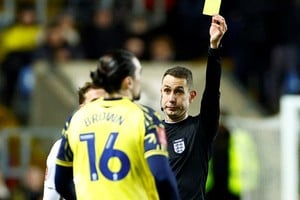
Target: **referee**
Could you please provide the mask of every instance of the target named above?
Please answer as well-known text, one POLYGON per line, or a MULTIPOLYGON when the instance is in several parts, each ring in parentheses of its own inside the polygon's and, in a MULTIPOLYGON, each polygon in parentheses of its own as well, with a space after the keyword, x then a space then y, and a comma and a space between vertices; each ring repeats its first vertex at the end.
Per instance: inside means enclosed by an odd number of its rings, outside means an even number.
POLYGON ((220 113, 220 95, 221 61, 219 49, 220 43, 223 36, 227 30, 227 26, 224 18, 219 15, 212 16, 212 21, 209 32, 210 36, 210 46, 208 53, 205 88, 202 96, 200 113, 196 116, 189 116, 188 112, 190 103, 196 98, 196 90, 193 89, 193 82, 192 73, 189 69, 182 67, 174 67, 167 70, 163 76, 162 80, 161 95, 161 107, 164 113, 165 118, 164 123, 166 129, 168 141, 169 162, 176 177, 179 191, 182 200, 204 200, 205 196, 205 188, 208 171, 208 163, 212 153, 212 145, 217 133, 220 113))

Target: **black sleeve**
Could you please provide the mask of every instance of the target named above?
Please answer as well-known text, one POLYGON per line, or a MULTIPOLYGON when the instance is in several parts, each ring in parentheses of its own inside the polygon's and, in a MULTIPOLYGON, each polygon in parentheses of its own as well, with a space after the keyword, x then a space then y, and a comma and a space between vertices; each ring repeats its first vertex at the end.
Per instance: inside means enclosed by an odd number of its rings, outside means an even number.
POLYGON ((64 199, 69 200, 76 200, 75 188, 73 180, 73 172, 72 167, 65 167, 57 165, 56 164, 55 181, 55 186, 57 191, 64 199))
POLYGON ((220 91, 221 69, 221 62, 220 49, 213 49, 209 48, 208 52, 208 56, 206 72, 206 78, 204 91, 201 102, 201 108, 200 112, 201 120, 205 130, 205 132, 209 134, 209 137, 213 139, 216 135, 218 128, 219 119, 220 111, 220 91))
POLYGON ((178 192, 176 180, 174 175, 169 165, 169 161, 168 161, 167 157, 163 156, 155 155, 157 156, 152 156, 147 159, 150 168, 153 175, 154 175, 156 186, 159 196, 160 200, 179 200, 179 194, 178 192))

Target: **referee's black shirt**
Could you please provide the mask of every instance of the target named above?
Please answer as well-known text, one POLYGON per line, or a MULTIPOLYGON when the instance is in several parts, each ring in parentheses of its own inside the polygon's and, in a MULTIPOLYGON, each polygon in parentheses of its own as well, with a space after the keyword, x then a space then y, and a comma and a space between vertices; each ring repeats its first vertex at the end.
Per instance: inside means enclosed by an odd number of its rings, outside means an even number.
POLYGON ((182 200, 204 200, 205 194, 205 187, 208 170, 208 162, 212 153, 212 144, 217 133, 219 123, 220 107, 220 92, 221 66, 220 49, 208 49, 208 55, 205 87, 201 101, 200 113, 196 116, 190 116, 186 119, 177 123, 164 123, 165 125, 168 139, 168 148, 170 164, 176 177, 179 191, 182 200))

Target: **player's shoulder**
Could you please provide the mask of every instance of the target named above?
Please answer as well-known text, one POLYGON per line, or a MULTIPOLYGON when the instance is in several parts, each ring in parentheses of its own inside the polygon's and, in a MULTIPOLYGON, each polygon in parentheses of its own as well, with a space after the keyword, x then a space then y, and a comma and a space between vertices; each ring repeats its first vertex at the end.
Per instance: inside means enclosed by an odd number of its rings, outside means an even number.
POLYGON ((150 118, 155 118, 159 120, 161 120, 161 116, 160 115, 156 110, 149 106, 141 104, 137 104, 138 107, 143 111, 145 115, 152 117, 150 118))
POLYGON ((80 107, 74 111, 72 116, 70 120, 71 121, 72 121, 80 116, 81 116, 85 113, 88 113, 95 109, 95 107, 93 105, 95 101, 91 102, 90 102, 86 104, 85 105, 80 107))
POLYGON ((156 111, 154 109, 149 106, 142 104, 136 103, 137 106, 145 112, 153 113, 156 111))

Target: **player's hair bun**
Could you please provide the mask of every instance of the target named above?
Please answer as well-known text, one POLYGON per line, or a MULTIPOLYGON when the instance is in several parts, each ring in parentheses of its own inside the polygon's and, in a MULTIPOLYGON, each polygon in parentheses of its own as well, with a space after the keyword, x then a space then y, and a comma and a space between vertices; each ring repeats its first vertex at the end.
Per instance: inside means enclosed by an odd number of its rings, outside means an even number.
POLYGON ((117 62, 111 57, 113 56, 107 55, 102 57, 99 60, 97 68, 99 72, 100 73, 107 77, 107 78, 111 76, 115 71, 116 73, 117 67, 118 69, 117 62))

